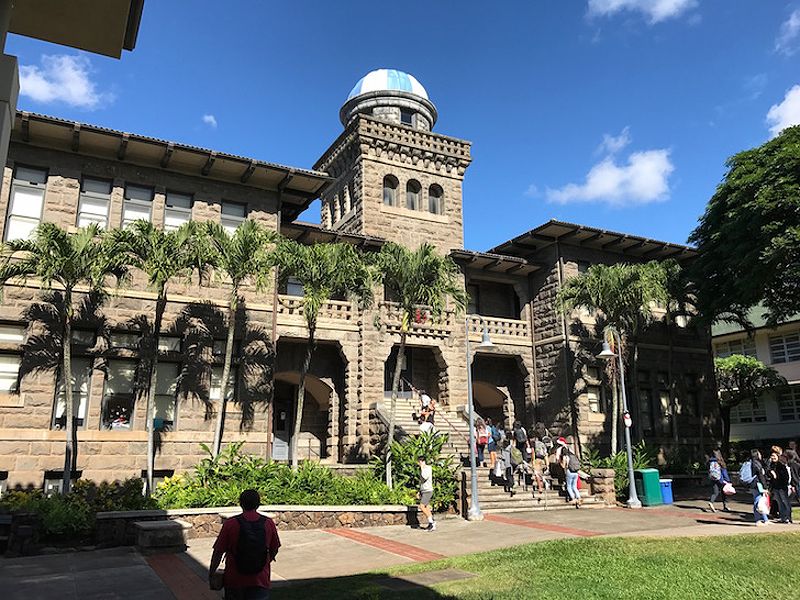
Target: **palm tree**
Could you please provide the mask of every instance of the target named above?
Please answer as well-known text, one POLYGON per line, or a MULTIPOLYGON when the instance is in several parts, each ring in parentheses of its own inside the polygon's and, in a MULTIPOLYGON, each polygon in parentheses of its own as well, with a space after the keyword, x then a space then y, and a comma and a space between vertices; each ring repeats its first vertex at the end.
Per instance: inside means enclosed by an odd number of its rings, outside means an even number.
POLYGON ((138 220, 128 228, 112 231, 112 238, 127 258, 128 264, 142 271, 148 279, 148 284, 157 294, 153 326, 148 393, 146 402, 147 454, 147 472, 146 493, 151 494, 153 490, 154 444, 154 411, 157 379, 158 349, 161 326, 167 302, 167 287, 170 281, 179 277, 190 278, 195 269, 202 274, 208 268, 208 249, 199 226, 191 221, 172 231, 166 231, 156 228, 150 221, 138 220))
POLYGON ((305 355, 301 366, 296 405, 296 412, 290 450, 292 467, 296 469, 298 462, 297 450, 305 393, 305 379, 310 367, 312 356, 316 346, 316 330, 320 309, 333 297, 346 297, 356 299, 361 307, 368 307, 373 302, 372 283, 372 271, 363 255, 350 245, 342 243, 303 245, 291 240, 286 240, 279 244, 276 253, 276 263, 279 268, 281 282, 285 283, 291 277, 303 286, 302 306, 308 333, 305 355))
MULTIPOLYGON (((652 304, 667 303, 668 295, 662 280, 663 270, 655 260, 649 263, 633 264, 593 265, 585 272, 565 282, 558 293, 557 302, 566 315, 581 306, 592 312, 601 312, 606 326, 618 330, 622 347, 618 351, 626 355, 629 343, 633 349, 633 367, 632 385, 636 382, 636 364, 638 357, 638 335, 653 319, 652 304)), ((619 400, 617 385, 612 385, 611 452, 616 453, 618 440, 619 400)), ((611 369, 608 376, 613 382, 619 376, 611 369)))
POLYGON ((10 279, 32 277, 37 278, 42 289, 49 290, 55 287, 63 289, 63 300, 61 344, 61 376, 64 385, 65 401, 65 427, 67 434, 62 489, 62 493, 68 493, 71 485, 71 474, 77 451, 77 433, 74 421, 74 406, 72 382, 71 332, 75 315, 74 296, 77 286, 85 287, 98 299, 104 299, 104 283, 109 276, 114 276, 119 284, 127 275, 127 267, 123 256, 112 248, 107 236, 94 224, 70 234, 53 223, 43 223, 37 227, 32 239, 7 241, 4 245, 2 263, 0 267, 0 284, 6 284, 10 279))
POLYGON ((461 272, 451 258, 438 253, 434 246, 425 243, 413 251, 399 244, 388 242, 381 249, 376 260, 380 278, 399 305, 401 318, 400 342, 396 359, 392 382, 386 464, 386 479, 388 487, 392 486, 390 443, 394 440, 396 413, 396 405, 407 335, 412 317, 420 309, 428 311, 433 318, 440 318, 451 301, 456 315, 464 310, 467 303, 461 272))
POLYGON ((270 263, 270 244, 275 241, 277 235, 256 221, 246 220, 231 234, 219 224, 210 222, 205 223, 207 237, 211 247, 210 261, 214 269, 228 280, 231 285, 228 309, 228 327, 222 378, 220 386, 220 405, 217 413, 213 445, 213 455, 217 456, 220 451, 222 437, 229 376, 230 376, 236 323, 236 314, 240 304, 241 286, 250 281, 259 292, 267 288, 270 263))

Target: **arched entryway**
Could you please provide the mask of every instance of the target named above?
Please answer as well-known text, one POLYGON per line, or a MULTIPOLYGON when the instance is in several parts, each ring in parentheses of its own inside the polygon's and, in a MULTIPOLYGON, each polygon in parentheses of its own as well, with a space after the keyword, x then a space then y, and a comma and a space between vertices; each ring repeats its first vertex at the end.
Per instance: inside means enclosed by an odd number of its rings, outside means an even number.
MULTIPOLYGON (((298 448, 298 459, 319 460, 327 456, 328 415, 331 398, 334 391, 329 385, 314 375, 307 374, 305 381, 305 396, 298 448)), ((274 380, 273 435, 272 455, 273 460, 288 460, 291 438, 294 430, 295 408, 300 375, 297 371, 276 373, 274 380)))
POLYGON ((490 417, 494 423, 500 424, 504 424, 506 417, 506 411, 508 399, 507 394, 499 389, 494 385, 490 383, 482 381, 473 381, 473 397, 476 413, 485 419, 490 417))

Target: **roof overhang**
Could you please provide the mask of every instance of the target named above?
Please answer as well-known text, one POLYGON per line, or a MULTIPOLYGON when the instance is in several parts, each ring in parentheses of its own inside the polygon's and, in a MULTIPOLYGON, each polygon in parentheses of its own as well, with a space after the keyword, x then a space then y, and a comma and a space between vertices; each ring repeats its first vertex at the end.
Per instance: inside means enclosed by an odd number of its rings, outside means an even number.
POLYGON ((207 177, 211 179, 263 189, 282 192, 282 208, 284 216, 289 220, 297 218, 332 180, 326 173, 281 165, 197 147, 33 113, 17 112, 11 140, 32 145, 72 152, 194 176, 207 177))
POLYGON ((137 40, 144 0, 25 0, 15 2, 10 19, 9 32, 120 59, 123 50, 133 50, 137 40))
POLYGON ((530 256, 548 246, 558 243, 613 253, 649 260, 662 260, 670 258, 680 261, 688 260, 697 255, 697 250, 689 246, 660 241, 629 234, 615 232, 567 222, 552 220, 489 250, 493 252, 518 256, 530 256))
POLYGON ((296 221, 282 223, 280 233, 289 239, 305 244, 328 243, 342 242, 351 244, 367 251, 378 251, 387 240, 378 237, 344 233, 324 228, 317 224, 296 221))
POLYGON ((481 271, 489 274, 500 275, 526 276, 535 271, 539 270, 541 266, 519 257, 489 253, 484 253, 461 249, 451 251, 450 255, 456 263, 467 269, 481 271))

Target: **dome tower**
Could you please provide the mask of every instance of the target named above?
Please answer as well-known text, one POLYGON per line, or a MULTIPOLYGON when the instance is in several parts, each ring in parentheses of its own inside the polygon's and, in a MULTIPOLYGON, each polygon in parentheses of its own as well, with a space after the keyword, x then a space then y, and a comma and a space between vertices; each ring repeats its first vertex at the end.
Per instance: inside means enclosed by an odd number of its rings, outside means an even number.
POLYGON ((437 119, 437 111, 420 82, 408 73, 390 69, 378 69, 362 77, 351 90, 339 113, 344 130, 317 162, 314 168, 328 173, 335 181, 322 193, 321 225, 336 232, 369 235, 415 247, 424 242, 431 242, 443 253, 463 246, 462 181, 470 159, 470 143, 431 131, 437 119))
POLYGON ((437 112, 425 89, 416 78, 409 74, 393 69, 379 69, 371 72, 360 79, 352 89, 340 111, 340 120, 345 127, 358 114, 368 115, 386 121, 403 124, 419 130, 431 130, 437 119, 437 112))

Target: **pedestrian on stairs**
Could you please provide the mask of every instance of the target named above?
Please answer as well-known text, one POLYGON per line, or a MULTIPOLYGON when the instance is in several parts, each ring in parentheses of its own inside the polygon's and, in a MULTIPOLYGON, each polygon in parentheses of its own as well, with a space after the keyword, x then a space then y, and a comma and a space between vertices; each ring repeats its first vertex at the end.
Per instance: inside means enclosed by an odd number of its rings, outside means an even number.
POLYGON ((568 502, 573 502, 576 508, 580 508, 582 502, 580 493, 578 489, 578 483, 580 467, 580 461, 576 455, 567 446, 563 446, 561 452, 561 465, 565 473, 566 487, 568 498, 568 502))
POLYGON ((516 420, 513 425, 513 434, 516 447, 524 456, 525 449, 528 443, 528 438, 527 433, 525 429, 520 421, 516 420))
POLYGON ((428 523, 425 531, 435 531, 436 525, 431 507, 431 502, 434 489, 433 484, 433 474, 431 465, 427 465, 424 457, 419 457, 418 462, 420 469, 419 498, 419 509, 426 517, 428 523))
POLYGON ((431 433, 434 429, 434 421, 436 409, 436 404, 434 399, 433 399, 423 391, 420 391, 420 402, 421 406, 419 420, 420 433, 431 433))
POLYGON ((500 442, 501 438, 499 431, 490 418, 486 418, 486 424, 488 436, 486 449, 489 453, 490 463, 490 469, 494 469, 497 458, 498 442, 500 442))
POLYGON ((477 464, 486 467, 484 452, 488 443, 488 432, 486 424, 482 418, 478 417, 475 424, 475 435, 477 454, 477 464))

